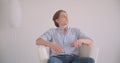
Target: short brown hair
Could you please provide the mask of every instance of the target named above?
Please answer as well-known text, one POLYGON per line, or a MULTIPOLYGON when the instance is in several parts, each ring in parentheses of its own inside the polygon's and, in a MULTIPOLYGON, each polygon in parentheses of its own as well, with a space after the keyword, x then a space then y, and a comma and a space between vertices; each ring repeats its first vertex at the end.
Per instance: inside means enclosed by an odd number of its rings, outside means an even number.
POLYGON ((66 14, 66 11, 64 10, 58 10, 53 16, 53 20, 55 24, 56 27, 59 27, 59 25, 56 21, 56 19, 58 19, 61 12, 65 12, 66 14))

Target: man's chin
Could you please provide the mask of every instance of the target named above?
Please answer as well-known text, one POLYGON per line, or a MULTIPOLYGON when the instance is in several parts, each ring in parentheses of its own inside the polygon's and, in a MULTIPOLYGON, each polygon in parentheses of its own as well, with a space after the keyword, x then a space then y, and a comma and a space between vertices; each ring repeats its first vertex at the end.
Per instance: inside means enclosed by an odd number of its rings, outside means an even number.
POLYGON ((69 25, 67 24, 63 25, 66 27, 69 25))

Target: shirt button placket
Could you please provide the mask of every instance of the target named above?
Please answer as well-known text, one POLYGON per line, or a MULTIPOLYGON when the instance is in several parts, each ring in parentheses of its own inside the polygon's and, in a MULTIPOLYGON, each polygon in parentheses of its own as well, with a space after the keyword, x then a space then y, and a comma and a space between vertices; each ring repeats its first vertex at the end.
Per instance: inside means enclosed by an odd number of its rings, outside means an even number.
POLYGON ((67 53, 66 48, 66 35, 64 35, 64 39, 63 43, 65 55, 67 53))

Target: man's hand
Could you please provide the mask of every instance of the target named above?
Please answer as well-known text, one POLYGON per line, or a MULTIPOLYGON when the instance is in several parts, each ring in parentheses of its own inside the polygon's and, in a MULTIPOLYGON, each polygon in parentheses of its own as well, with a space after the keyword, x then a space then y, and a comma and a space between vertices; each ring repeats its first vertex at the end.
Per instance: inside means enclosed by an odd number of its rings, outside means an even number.
POLYGON ((90 39, 80 39, 76 40, 73 44, 73 47, 77 48, 81 46, 83 42, 84 43, 88 45, 91 46, 92 46, 92 40, 90 39))
POLYGON ((81 40, 77 40, 72 44, 73 46, 73 47, 77 48, 81 46, 82 42, 81 40))
POLYGON ((65 53, 64 52, 60 46, 54 43, 51 43, 50 46, 57 54, 65 53))

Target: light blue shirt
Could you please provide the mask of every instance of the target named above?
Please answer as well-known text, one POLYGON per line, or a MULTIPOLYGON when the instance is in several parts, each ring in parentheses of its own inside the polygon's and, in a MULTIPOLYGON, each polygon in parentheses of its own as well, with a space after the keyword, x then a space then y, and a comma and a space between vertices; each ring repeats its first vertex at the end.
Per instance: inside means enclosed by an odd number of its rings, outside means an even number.
POLYGON ((46 41, 52 42, 58 45, 63 49, 64 53, 60 54, 58 54, 52 49, 50 49, 51 53, 51 56, 55 55, 53 56, 65 54, 71 55, 72 54, 79 55, 79 48, 76 48, 72 46, 73 42, 74 42, 78 39, 85 38, 90 38, 87 36, 78 29, 76 28, 67 27, 67 31, 65 35, 64 32, 64 30, 59 27, 57 28, 52 28, 50 29, 39 37, 40 38, 46 41))

